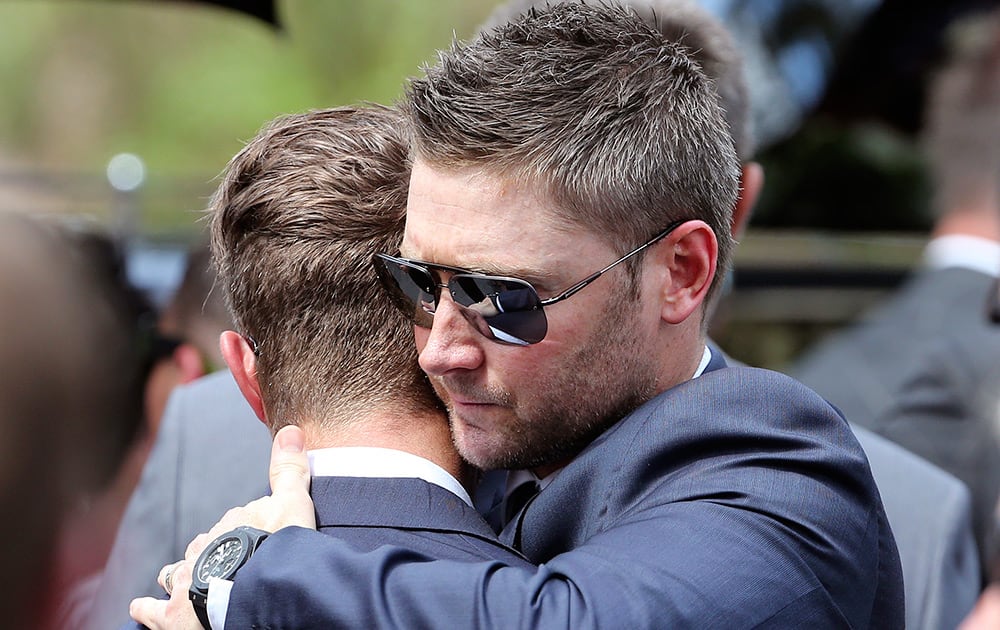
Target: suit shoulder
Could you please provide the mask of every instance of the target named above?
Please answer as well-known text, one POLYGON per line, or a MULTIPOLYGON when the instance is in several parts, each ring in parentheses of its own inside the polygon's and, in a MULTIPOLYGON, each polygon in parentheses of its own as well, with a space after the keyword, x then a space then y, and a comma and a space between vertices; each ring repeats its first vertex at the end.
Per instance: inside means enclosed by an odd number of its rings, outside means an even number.
POLYGON ((741 402, 745 404, 786 409, 789 403, 793 402, 798 406, 815 406, 818 412, 839 414, 835 408, 814 390, 797 379, 782 373, 767 369, 744 366, 733 366, 707 373, 678 386, 679 394, 714 397, 728 403, 741 402), (683 390, 691 390, 690 394, 683 390))

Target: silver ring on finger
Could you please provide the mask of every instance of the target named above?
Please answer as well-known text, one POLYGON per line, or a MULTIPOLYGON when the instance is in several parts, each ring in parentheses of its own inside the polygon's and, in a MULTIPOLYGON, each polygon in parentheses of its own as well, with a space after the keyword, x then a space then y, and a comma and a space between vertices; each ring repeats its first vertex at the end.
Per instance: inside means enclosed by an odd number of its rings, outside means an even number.
POLYGON ((169 566, 171 567, 167 568, 164 576, 164 588, 167 594, 170 595, 172 594, 172 575, 174 571, 174 566, 169 566))

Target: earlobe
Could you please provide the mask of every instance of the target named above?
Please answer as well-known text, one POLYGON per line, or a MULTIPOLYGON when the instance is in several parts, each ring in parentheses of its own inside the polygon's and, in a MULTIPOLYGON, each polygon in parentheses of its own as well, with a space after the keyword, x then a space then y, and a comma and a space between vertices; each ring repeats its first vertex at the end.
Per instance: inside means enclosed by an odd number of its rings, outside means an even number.
POLYGON ((250 345, 243 336, 234 331, 224 331, 220 336, 220 349, 223 357, 244 397, 260 420, 268 426, 266 414, 257 377, 256 356, 250 345))
POLYGON ((701 221, 689 221, 681 226, 664 241, 663 247, 666 251, 662 254, 668 271, 663 280, 661 318, 668 323, 677 324, 682 323, 694 314, 702 312, 700 308, 707 295, 716 271, 718 251, 718 242, 714 232, 707 224, 701 221))

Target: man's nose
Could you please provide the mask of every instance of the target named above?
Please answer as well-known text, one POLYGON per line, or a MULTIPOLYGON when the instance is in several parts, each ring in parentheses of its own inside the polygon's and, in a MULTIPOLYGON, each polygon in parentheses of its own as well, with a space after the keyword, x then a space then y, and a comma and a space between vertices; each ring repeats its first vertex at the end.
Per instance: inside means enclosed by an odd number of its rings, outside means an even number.
POLYGON ((419 362, 422 369, 430 376, 442 376, 454 370, 474 370, 482 365, 484 357, 482 344, 488 341, 466 317, 461 306, 455 303, 448 291, 444 290, 439 300, 426 343, 419 353, 419 362))

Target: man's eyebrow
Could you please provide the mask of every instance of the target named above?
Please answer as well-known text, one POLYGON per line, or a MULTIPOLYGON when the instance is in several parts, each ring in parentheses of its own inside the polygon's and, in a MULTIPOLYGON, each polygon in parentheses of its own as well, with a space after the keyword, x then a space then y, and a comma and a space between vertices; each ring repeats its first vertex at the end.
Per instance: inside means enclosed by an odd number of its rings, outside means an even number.
POLYGON ((533 285, 537 289, 550 289, 552 284, 559 283, 552 271, 530 266, 497 266, 486 264, 471 269, 479 273, 496 276, 510 277, 526 281, 533 285))
POLYGON ((507 277, 523 280, 530 283, 537 289, 557 289, 561 287, 551 286, 560 282, 551 271, 531 266, 510 266, 487 263, 450 264, 432 260, 424 260, 408 256, 404 248, 399 254, 404 258, 419 260, 424 263, 463 270, 468 272, 492 276, 507 277))

